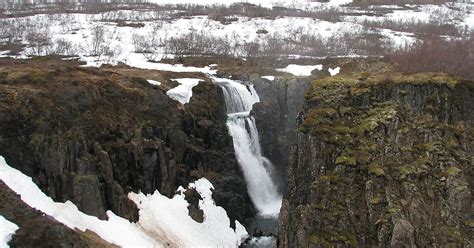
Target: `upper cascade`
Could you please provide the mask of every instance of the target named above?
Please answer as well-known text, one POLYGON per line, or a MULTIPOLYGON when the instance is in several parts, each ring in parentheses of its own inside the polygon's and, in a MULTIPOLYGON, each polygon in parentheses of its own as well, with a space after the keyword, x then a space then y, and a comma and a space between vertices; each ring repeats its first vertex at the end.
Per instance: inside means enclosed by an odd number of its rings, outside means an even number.
POLYGON ((231 134, 237 159, 241 167, 246 181, 249 194, 251 199, 261 216, 278 216, 281 207, 282 195, 278 192, 276 184, 274 180, 275 176, 274 168, 271 162, 262 155, 259 138, 258 131, 255 124, 255 120, 250 114, 253 104, 260 101, 257 93, 252 85, 247 84, 227 79, 213 78, 220 85, 223 90, 228 116, 227 125, 231 134))

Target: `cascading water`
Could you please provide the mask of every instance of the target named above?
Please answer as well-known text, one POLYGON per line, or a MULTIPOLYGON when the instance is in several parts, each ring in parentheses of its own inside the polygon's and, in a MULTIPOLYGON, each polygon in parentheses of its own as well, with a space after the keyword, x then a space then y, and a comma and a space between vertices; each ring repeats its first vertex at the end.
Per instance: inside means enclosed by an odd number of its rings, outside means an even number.
POLYGON ((223 90, 228 115, 227 124, 230 134, 233 138, 233 143, 237 159, 242 170, 246 181, 250 198, 261 216, 277 216, 280 210, 282 198, 273 179, 274 173, 274 169, 272 163, 262 155, 260 145, 258 132, 255 124, 255 120, 250 114, 253 104, 259 102, 259 97, 252 85, 247 85, 228 79, 214 78, 214 81, 218 83, 223 90))

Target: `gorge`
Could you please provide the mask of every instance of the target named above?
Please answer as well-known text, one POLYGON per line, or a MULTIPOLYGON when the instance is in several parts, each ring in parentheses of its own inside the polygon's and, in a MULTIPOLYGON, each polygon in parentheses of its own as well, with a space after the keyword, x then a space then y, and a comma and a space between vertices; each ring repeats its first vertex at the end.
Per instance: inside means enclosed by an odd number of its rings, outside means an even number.
MULTIPOLYGON (((51 58, 37 58, 23 61, 3 59, 0 76, 0 149, 7 163, 32 178, 41 190, 57 202, 71 201, 84 213, 106 221, 108 209, 132 223, 138 223, 147 198, 135 195, 130 202, 129 192, 152 194, 156 189, 163 196, 171 199, 177 195, 187 202, 187 214, 197 231, 209 218, 202 204, 211 202, 209 196, 227 212, 230 226, 238 238, 243 237, 240 222, 255 239, 239 240, 243 247, 262 247, 266 245, 282 247, 367 246, 415 247, 422 246, 468 245, 474 243, 469 234, 472 230, 473 181, 472 158, 473 82, 439 74, 416 74, 408 75, 380 72, 350 73, 329 77, 322 72, 310 77, 296 77, 280 74, 270 81, 255 73, 245 73, 243 68, 237 73, 223 72, 219 76, 188 72, 159 72, 122 66, 95 68, 83 68, 73 61, 64 61, 51 58), (165 93, 176 86, 175 78, 194 78, 201 81, 192 88, 192 96, 187 104, 182 104, 169 98, 165 93), (205 195, 202 188, 187 186, 207 184, 203 177, 212 183, 205 195), (150 85, 144 78, 159 81, 161 85, 150 85)), ((19 226, 9 245, 22 247, 31 242, 65 246, 72 240, 85 247, 108 245, 93 234, 71 230, 27 206, 4 184, 0 182, 0 194, 10 201, 0 204, 0 214, 19 226), (29 225, 28 219, 35 219, 35 226, 29 225)), ((194 240, 181 243, 174 238, 170 245, 188 244, 194 240)))

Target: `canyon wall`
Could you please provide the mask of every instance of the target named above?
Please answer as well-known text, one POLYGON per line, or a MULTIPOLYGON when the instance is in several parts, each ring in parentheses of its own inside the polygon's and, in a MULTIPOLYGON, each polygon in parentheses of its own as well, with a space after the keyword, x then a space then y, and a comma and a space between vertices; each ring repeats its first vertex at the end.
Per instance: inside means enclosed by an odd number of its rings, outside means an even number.
MULTIPOLYGON (((231 138, 225 125, 226 115, 222 92, 218 86, 209 81, 202 82, 193 89, 193 96, 189 104, 184 106, 168 97, 164 89, 147 83, 144 79, 101 69, 81 68, 76 63, 46 58, 24 61, 2 60, 0 71, 0 151, 10 165, 29 175, 42 190, 57 201, 71 200, 85 213, 106 219, 105 211, 110 210, 133 221, 137 220, 137 210, 127 197, 129 191, 151 193, 158 189, 163 195, 172 196, 177 188, 202 177, 209 179, 216 186, 213 196, 217 204, 225 208, 232 220, 249 221, 255 211, 247 193, 246 186, 235 157, 231 138)), ((199 221, 199 214, 191 209, 191 215, 199 221)), ((178 74, 169 76, 184 77, 178 74)), ((197 205, 198 199, 192 199, 197 205)))
POLYGON ((474 176, 473 161, 474 83, 440 75, 428 74, 406 75, 391 74, 387 75, 351 74, 319 79, 311 84, 305 96, 306 100, 304 107, 298 118, 297 143, 291 148, 287 187, 280 216, 279 247, 373 246, 386 247, 436 247, 473 245, 474 211, 474 176))

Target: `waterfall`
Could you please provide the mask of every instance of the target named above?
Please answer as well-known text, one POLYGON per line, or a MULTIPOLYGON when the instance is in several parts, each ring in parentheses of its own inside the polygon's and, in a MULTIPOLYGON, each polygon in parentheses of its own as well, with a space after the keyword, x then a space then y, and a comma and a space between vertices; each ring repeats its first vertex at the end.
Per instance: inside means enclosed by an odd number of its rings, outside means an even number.
POLYGON ((274 173, 274 168, 271 162, 262 155, 259 139, 258 131, 256 127, 255 120, 250 114, 253 104, 259 102, 259 98, 257 93, 252 85, 246 85, 232 80, 219 78, 214 78, 214 81, 218 83, 223 91, 228 115, 227 124, 230 134, 233 138, 233 142, 234 148, 238 162, 243 172, 247 185, 249 195, 260 215, 267 216, 274 216, 278 215, 281 206, 282 198, 272 177, 274 173))

